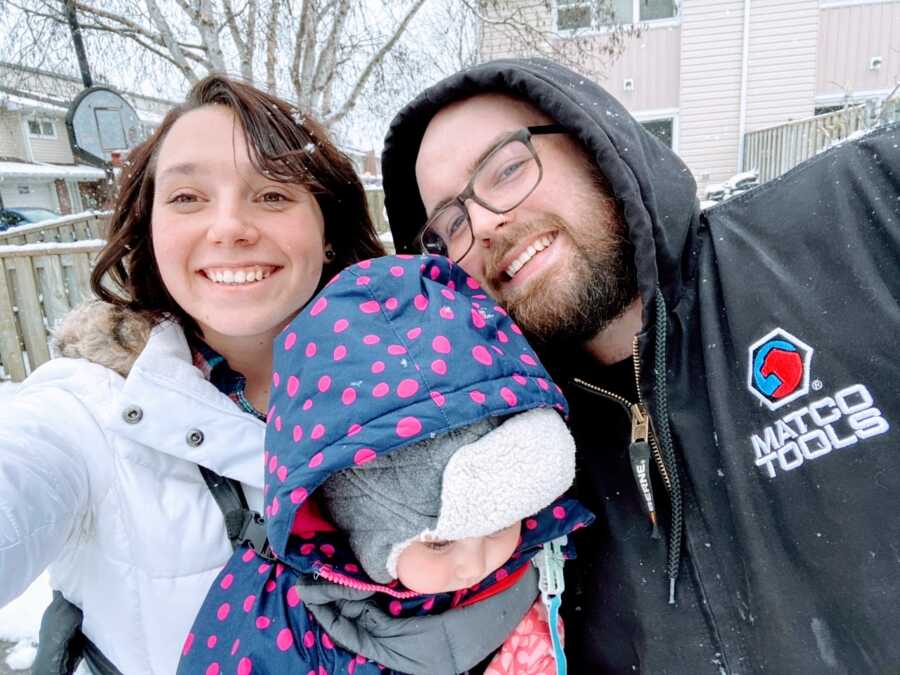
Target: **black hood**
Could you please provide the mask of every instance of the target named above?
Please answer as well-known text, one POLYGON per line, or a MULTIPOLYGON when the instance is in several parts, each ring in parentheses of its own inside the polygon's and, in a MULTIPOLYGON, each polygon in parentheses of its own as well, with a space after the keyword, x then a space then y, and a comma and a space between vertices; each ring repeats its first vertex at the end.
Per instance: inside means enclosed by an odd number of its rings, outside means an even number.
POLYGON ((501 59, 460 72, 428 88, 396 115, 387 134, 382 161, 386 208, 397 252, 413 252, 415 235, 426 219, 416 180, 415 162, 425 130, 435 114, 449 103, 481 93, 500 92, 526 100, 577 136, 608 181, 622 209, 635 251, 638 280, 646 313, 658 281, 668 299, 673 300, 691 266, 690 256, 684 257, 686 243, 699 214, 695 180, 679 157, 644 129, 611 94, 595 83, 562 66, 544 59, 501 59))

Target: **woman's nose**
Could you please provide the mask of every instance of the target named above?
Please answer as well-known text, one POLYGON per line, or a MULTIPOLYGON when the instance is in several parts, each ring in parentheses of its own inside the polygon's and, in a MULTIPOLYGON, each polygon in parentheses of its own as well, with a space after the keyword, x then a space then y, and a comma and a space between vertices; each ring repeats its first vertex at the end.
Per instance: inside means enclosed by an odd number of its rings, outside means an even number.
POLYGON ((253 220, 251 210, 240 198, 231 196, 220 199, 213 214, 213 221, 208 228, 207 237, 213 243, 228 246, 253 244, 258 240, 259 232, 253 220))

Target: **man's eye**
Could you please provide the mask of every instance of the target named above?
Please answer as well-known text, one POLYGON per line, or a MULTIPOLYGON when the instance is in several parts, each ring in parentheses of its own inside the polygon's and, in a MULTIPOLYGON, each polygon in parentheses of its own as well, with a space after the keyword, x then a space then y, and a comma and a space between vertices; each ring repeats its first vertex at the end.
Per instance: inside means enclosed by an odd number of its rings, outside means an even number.
POLYGON ((511 162, 501 168, 501 169, 498 173, 497 182, 501 182, 513 178, 519 174, 528 162, 527 158, 511 162))
POLYGON ((456 217, 452 218, 447 224, 445 231, 448 240, 454 238, 459 233, 461 228, 465 225, 465 216, 460 212, 456 217))

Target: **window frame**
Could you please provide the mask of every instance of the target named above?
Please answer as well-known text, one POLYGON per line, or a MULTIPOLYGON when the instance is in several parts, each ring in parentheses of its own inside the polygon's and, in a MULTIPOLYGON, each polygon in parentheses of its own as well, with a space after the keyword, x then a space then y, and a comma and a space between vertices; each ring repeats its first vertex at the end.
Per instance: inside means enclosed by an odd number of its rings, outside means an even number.
MULTIPOLYGON (((555 0, 553 5, 554 19, 557 35, 561 37, 582 37, 609 32, 614 28, 614 24, 599 24, 591 0, 573 0, 563 7, 579 6, 586 5, 590 12, 590 26, 574 28, 559 28, 559 11, 560 7, 559 0, 555 0)), ((649 29, 681 25, 681 0, 671 0, 674 7, 674 16, 655 19, 634 21, 635 16, 640 16, 640 6, 641 0, 632 0, 632 20, 618 25, 629 26, 644 25, 649 29)))
POLYGON ((679 109, 662 109, 660 110, 652 110, 632 113, 636 121, 642 125, 646 123, 653 122, 670 121, 672 126, 671 138, 672 136, 671 150, 677 154, 679 143, 679 109))
POLYGON ((28 132, 29 138, 33 139, 54 140, 58 138, 56 127, 56 122, 52 118, 44 116, 31 116, 26 119, 26 127, 28 132), (34 133, 31 127, 31 123, 36 123, 39 128, 39 133, 34 133), (44 133, 44 124, 50 124, 51 134, 44 133))

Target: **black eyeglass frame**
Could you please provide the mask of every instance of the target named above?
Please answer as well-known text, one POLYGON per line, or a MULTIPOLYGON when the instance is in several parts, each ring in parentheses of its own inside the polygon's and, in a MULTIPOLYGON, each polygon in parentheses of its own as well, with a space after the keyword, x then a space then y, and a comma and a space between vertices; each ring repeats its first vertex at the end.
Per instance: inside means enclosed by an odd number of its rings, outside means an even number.
POLYGON ((470 242, 464 253, 452 261, 458 263, 470 252, 475 242, 474 230, 466 202, 470 199, 482 207, 496 214, 505 214, 515 209, 527 199, 541 182, 543 175, 543 167, 538 154, 531 141, 532 136, 562 133, 567 133, 567 129, 559 124, 547 124, 520 128, 513 132, 496 144, 495 148, 478 164, 463 190, 432 215, 421 229, 416 238, 421 252, 429 252, 423 238, 435 220, 451 207, 460 207, 465 216, 470 235, 470 242), (474 183, 480 172, 494 157, 500 151, 511 142, 522 142, 529 150, 537 163, 538 177, 533 186, 512 206, 499 210, 482 200, 474 191, 474 183))

